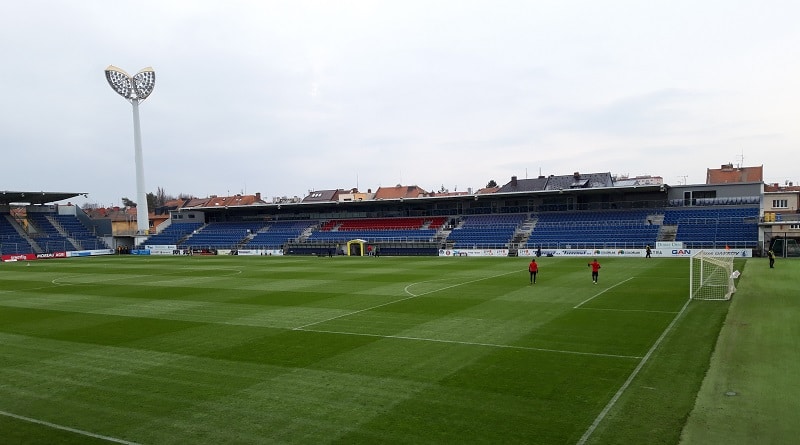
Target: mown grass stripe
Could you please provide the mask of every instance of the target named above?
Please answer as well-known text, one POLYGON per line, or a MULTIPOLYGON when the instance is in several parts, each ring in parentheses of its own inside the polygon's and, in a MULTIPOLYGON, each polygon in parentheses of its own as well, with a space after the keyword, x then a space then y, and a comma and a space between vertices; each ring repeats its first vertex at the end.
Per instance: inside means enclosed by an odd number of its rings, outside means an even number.
POLYGON ((94 433, 66 426, 53 423, 16 414, 0 410, 0 415, 31 423, 45 426, 51 428, 66 431, 88 437, 125 445, 140 445, 137 443, 117 438, 94 433))

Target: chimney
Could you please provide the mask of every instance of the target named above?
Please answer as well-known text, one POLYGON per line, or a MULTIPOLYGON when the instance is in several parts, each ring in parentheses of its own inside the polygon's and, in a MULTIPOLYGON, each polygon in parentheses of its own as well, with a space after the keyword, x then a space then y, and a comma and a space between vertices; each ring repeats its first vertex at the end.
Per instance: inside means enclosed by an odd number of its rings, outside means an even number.
POLYGON ((259 192, 258 191, 255 195, 256 200, 261 200, 261 193, 259 192))
POLYGON ((575 180, 579 180, 581 178, 581 174, 577 171, 573 173, 573 176, 575 180))
POLYGON ((733 166, 732 163, 729 163, 721 165, 721 170, 724 171, 731 171, 733 170, 733 166))
POLYGON ((517 176, 512 176, 511 179, 511 186, 516 187, 518 184, 517 176))

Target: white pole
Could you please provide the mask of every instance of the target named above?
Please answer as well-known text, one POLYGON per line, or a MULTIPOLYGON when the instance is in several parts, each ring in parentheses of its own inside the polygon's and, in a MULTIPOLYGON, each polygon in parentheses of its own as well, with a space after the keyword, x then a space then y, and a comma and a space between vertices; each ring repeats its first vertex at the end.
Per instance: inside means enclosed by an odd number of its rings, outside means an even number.
POLYGON ((133 111, 134 134, 135 156, 136 177, 137 197, 137 228, 139 234, 147 234, 149 229, 149 214, 144 182, 143 161, 139 112, 138 106, 139 104, 139 99, 131 99, 133 111))

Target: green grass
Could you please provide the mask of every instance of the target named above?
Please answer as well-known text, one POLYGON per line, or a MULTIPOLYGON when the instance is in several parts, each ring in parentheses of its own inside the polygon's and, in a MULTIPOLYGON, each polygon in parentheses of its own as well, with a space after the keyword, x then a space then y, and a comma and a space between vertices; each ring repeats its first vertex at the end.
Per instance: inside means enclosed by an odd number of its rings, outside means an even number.
POLYGON ((783 444, 798 443, 800 436, 800 424, 794 419, 800 409, 800 333, 800 309, 798 287, 800 264, 797 260, 777 260, 775 269, 769 269, 767 259, 748 260, 738 289, 715 350, 708 375, 698 396, 697 404, 682 434, 681 444, 726 445, 737 443, 783 444))
POLYGON ((114 440, 148 444, 191 443, 491 443, 564 444, 587 443, 676 444, 701 383, 730 303, 688 301, 688 261, 671 259, 603 259, 599 285, 592 284, 586 258, 541 258, 538 284, 529 286, 526 258, 460 258, 168 257, 87 258, 0 264, 0 431, 13 431, 12 443, 102 443, 114 440))

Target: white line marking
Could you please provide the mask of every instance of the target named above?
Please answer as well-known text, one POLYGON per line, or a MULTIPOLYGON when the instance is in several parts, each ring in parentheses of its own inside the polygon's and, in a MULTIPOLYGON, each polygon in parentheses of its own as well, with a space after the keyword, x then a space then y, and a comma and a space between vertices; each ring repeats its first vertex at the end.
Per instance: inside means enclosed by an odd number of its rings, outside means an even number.
POLYGON ((0 411, 0 415, 45 426, 56 429, 70 432, 85 436, 103 440, 110 442, 127 445, 139 445, 138 443, 132 442, 117 438, 97 434, 82 430, 56 424, 45 421, 19 415, 4 411, 0 411))
POLYGON ((428 282, 429 281, 424 281, 412 283, 408 285, 404 288, 404 292, 408 294, 413 297, 417 297, 426 295, 459 286, 470 284, 475 282, 498 277, 506 275, 513 273, 520 272, 518 271, 512 271, 488 277, 481 278, 460 283, 448 286, 419 294, 414 294, 409 291, 409 288, 417 284, 428 282))
POLYGON ((605 289, 591 297, 585 300, 577 305, 573 307, 573 309, 577 309, 578 308, 584 304, 590 301, 608 291, 634 278, 632 277, 629 278, 610 287, 605 289))
POLYGON ((347 316, 353 315, 385 306, 393 304, 404 301, 410 299, 417 297, 415 296, 411 296, 404 298, 363 309, 332 317, 322 320, 313 322, 293 328, 293 330, 301 330, 309 326, 323 323, 329 321, 347 316))
POLYGON ((584 445, 599 425, 621 396, 627 389, 654 352, 685 311, 691 301, 688 299, 682 308, 649 350, 628 378, 596 418, 583 435, 576 445, 584 445))
POLYGON ((507 349, 512 349, 567 354, 630 359, 641 359, 641 356, 634 356, 611 354, 561 350, 521 346, 487 343, 437 339, 417 337, 392 335, 387 335, 339 331, 295 328, 293 330, 308 332, 326 333, 333 334, 373 337, 392 339, 409 340, 440 343, 457 344, 472 346, 480 346, 507 349))
POLYGON ((667 311, 655 310, 633 309, 627 309, 605 308, 578 307, 573 309, 604 311, 632 312, 653 313, 676 314, 679 312, 677 311, 667 311))
MULTIPOLYGON (((327 322, 336 319, 352 315, 386 306, 404 301, 421 296, 463 285, 469 284, 475 282, 506 275, 513 273, 517 273, 519 271, 514 271, 477 279, 445 287, 420 294, 412 294, 406 290, 406 291, 410 296, 396 300, 359 310, 317 321, 293 328, 295 330, 301 330, 307 327, 327 322)), ((406 286, 405 290, 412 285, 418 283, 413 283, 410 285, 406 286)))

